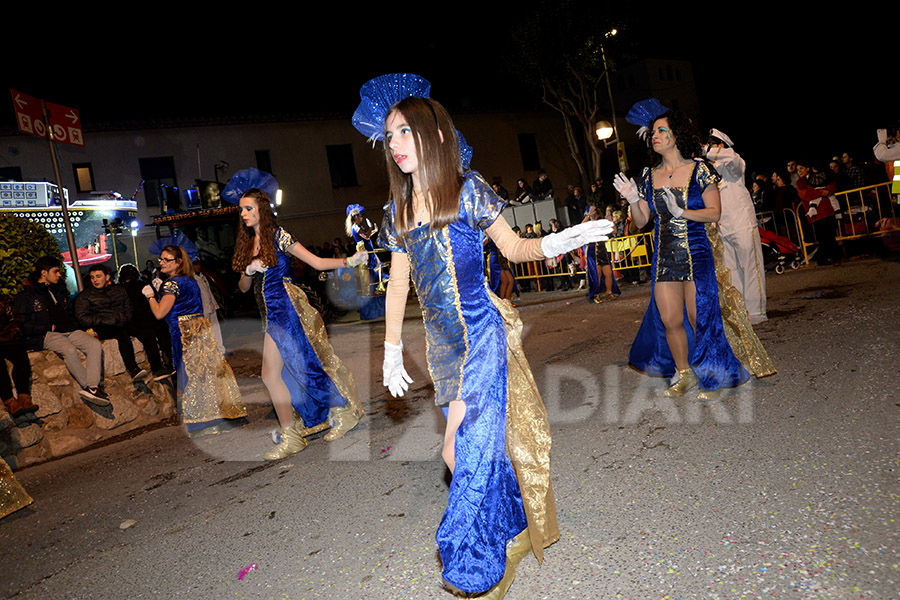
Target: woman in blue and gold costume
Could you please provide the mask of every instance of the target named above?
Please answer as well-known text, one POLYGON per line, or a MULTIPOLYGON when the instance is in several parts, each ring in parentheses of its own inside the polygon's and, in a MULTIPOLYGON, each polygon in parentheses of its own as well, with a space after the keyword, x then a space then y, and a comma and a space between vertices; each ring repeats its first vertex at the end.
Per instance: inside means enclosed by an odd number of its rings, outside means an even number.
POLYGON ((518 262, 556 256, 587 243, 604 239, 612 225, 599 221, 570 228, 564 232, 532 240, 518 238, 500 215, 504 203, 477 172, 464 170, 470 149, 462 144, 446 109, 428 97, 431 84, 414 74, 389 74, 367 82, 361 89, 361 103, 353 117, 353 125, 372 140, 383 140, 391 191, 379 240, 382 247, 392 251, 392 271, 386 299, 384 382, 394 396, 402 396, 412 381, 403 367, 401 332, 410 279, 414 283, 422 310, 427 342, 426 356, 437 400, 447 419, 442 455, 452 474, 447 508, 436 534, 445 582, 457 592, 501 599, 513 581, 516 564, 531 550, 542 561, 543 549, 559 538, 549 471, 550 434, 545 410, 521 346, 522 324, 514 307, 489 291, 484 277, 482 236, 486 233, 510 261, 518 262))
POLYGON ((651 166, 644 169, 639 185, 621 173, 615 177, 615 187, 630 203, 635 224, 640 228, 654 218, 654 250, 651 269, 652 288, 651 299, 629 356, 630 365, 648 374, 675 378, 664 394, 669 397, 680 397, 699 384, 701 400, 715 400, 721 388, 738 386, 748 379, 749 374, 742 361, 759 377, 774 373, 774 367, 752 330, 743 302, 738 294, 737 301, 717 273, 714 246, 720 244, 714 224, 722 213, 717 184, 721 179, 712 165, 703 159, 698 131, 690 119, 678 111, 666 109, 654 99, 637 103, 628 114, 628 121, 649 129, 647 137, 651 166), (720 301, 720 286, 726 292, 720 301))
POLYGON ((367 252, 367 264, 356 271, 361 280, 361 287, 364 291, 364 295, 372 295, 376 289, 384 291, 382 283, 380 266, 381 262, 377 256, 372 238, 378 230, 364 219, 365 208, 358 204, 352 204, 347 207, 347 215, 345 225, 345 230, 348 237, 352 237, 356 244, 356 251, 367 252))
POLYGON ((165 319, 169 326, 172 343, 172 358, 177 376, 178 389, 181 396, 182 418, 191 437, 216 433, 233 425, 226 420, 243 419, 247 416, 233 372, 219 349, 210 323, 204 315, 200 289, 193 275, 194 271, 191 260, 181 246, 168 245, 160 253, 160 271, 168 276, 161 289, 162 296, 157 303, 152 286, 145 286, 142 290, 156 319, 165 319))
POLYGON ((329 270, 362 264, 368 255, 360 251, 349 259, 325 259, 312 254, 286 230, 277 224, 270 200, 277 190, 277 184, 271 175, 251 169, 238 172, 229 182, 222 196, 239 196, 240 222, 232 268, 241 274, 239 288, 245 293, 253 286, 264 325, 262 379, 268 390, 279 421, 280 430, 276 447, 265 455, 266 460, 278 460, 308 447, 307 436, 331 428, 324 438, 328 441, 338 440, 355 426, 363 413, 353 375, 334 354, 321 315, 309 304, 305 292, 291 281, 291 257, 296 257, 317 270, 329 270))
MULTIPOLYGON (((585 248, 586 262, 586 271, 588 295, 588 300, 598 304, 606 301, 615 300, 621 293, 612 270, 608 251, 605 243, 588 244, 585 248)), ((589 206, 583 222, 600 219, 599 214, 594 206, 589 206)))

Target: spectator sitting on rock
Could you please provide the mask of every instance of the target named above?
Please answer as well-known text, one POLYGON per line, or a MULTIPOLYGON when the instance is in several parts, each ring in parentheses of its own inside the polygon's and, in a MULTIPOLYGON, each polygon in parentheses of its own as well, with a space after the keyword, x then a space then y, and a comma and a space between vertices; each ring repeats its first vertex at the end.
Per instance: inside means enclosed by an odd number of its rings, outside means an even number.
POLYGON ((89 272, 90 285, 77 295, 74 302, 74 309, 76 320, 86 330, 93 330, 100 340, 113 339, 117 341, 119 352, 127 371, 134 381, 145 378, 149 373, 139 367, 136 361, 133 343, 127 327, 133 316, 133 309, 127 293, 124 288, 112 283, 109 268, 102 264, 95 264, 90 267, 89 272))
POLYGON ((61 273, 62 264, 58 258, 49 256, 40 258, 35 262, 34 271, 29 277, 24 290, 15 297, 15 307, 22 321, 22 329, 27 349, 33 351, 50 350, 62 357, 70 373, 82 389, 80 395, 96 406, 106 406, 110 404, 107 394, 100 389, 102 360, 102 347, 101 342, 81 329, 68 312, 68 291, 61 273), (82 364, 78 350, 86 355, 86 366, 82 364))
POLYGON ((4 403, 8 412, 13 418, 38 411, 38 407, 32 403, 30 394, 32 374, 31 366, 22 337, 20 320, 14 309, 11 297, 4 295, 0 295, 0 363, 3 367, 0 371, 0 398, 4 403), (12 382, 6 367, 5 360, 12 362, 12 382), (13 382, 15 386, 15 397, 13 390, 13 382))

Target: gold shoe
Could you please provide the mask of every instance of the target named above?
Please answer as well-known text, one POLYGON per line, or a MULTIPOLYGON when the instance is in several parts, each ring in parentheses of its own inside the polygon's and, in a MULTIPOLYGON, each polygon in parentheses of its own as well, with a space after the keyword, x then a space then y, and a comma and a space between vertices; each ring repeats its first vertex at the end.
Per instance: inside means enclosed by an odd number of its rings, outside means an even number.
POLYGON ((665 390, 664 396, 669 397, 681 397, 690 389, 698 384, 698 379, 690 367, 677 372, 680 377, 679 377, 678 381, 665 390))
POLYGON ((515 537, 507 543, 506 554, 506 565, 504 574, 501 580, 485 594, 477 597, 480 600, 499 600, 505 597, 515 578, 516 567, 531 549, 531 542, 527 527, 515 537))
POLYGON ((280 433, 281 439, 280 443, 274 448, 264 455, 264 460, 278 460, 299 452, 308 447, 308 441, 292 426, 282 428, 280 433))
POLYGON ((332 429, 323 437, 327 441, 334 441, 341 438, 358 424, 359 418, 353 409, 345 406, 346 407, 337 407, 331 409, 331 418, 333 422, 332 429))
POLYGON ((698 395, 698 400, 703 401, 714 401, 718 399, 720 395, 720 389, 716 389, 714 390, 701 390, 698 395))

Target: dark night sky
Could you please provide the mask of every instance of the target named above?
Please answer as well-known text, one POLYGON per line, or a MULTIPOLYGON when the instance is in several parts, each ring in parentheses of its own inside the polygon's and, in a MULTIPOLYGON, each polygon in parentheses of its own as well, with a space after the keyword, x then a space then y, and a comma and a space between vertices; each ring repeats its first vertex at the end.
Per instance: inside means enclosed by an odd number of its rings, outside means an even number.
MULTIPOLYGON (((190 24, 128 23, 78 41, 57 38, 45 41, 40 58, 33 51, 7 54, 0 78, 4 86, 79 109, 85 123, 176 116, 217 116, 236 113, 325 111, 349 117, 357 103, 360 83, 385 72, 414 71, 432 80, 432 95, 452 109, 470 106, 537 105, 520 84, 504 75, 502 56, 508 43, 509 10, 484 3, 469 12, 460 10, 442 21, 430 15, 387 15, 378 22, 343 16, 276 26, 258 15, 211 17, 222 26, 208 28, 208 39, 202 40, 202 23, 195 19, 190 24), (234 32, 245 17, 266 24, 252 35, 234 32)), ((847 149, 867 159, 875 140, 874 130, 900 118, 896 77, 891 78, 891 67, 900 51, 877 13, 844 11, 839 14, 810 16, 799 9, 766 10, 757 3, 744 15, 716 21, 723 11, 705 9, 706 15, 661 13, 630 32, 640 54, 692 60, 704 127, 715 126, 729 133, 748 162, 777 166, 796 153, 822 159, 847 149)), ((11 129, 15 124, 9 99, 0 126, 11 129)), ((652 14, 648 3, 634 4, 635 10, 652 14)), ((741 15, 741 6, 729 3, 728 13, 741 15)), ((26 44, 7 44, 7 48, 25 48, 26 44)))

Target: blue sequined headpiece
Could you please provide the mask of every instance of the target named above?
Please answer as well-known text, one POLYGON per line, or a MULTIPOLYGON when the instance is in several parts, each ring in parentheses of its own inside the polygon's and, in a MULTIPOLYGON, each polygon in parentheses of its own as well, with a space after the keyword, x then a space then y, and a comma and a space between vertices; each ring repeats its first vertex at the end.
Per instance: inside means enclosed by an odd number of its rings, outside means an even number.
POLYGON ((266 192, 273 204, 279 187, 277 181, 272 175, 254 168, 248 168, 236 172, 229 180, 221 194, 222 198, 227 201, 234 204, 238 204, 240 199, 247 190, 254 188, 261 189, 266 192))
MULTIPOLYGON (((408 73, 394 73, 380 76, 365 83, 360 90, 361 101, 352 118, 352 125, 370 140, 374 146, 375 141, 384 141, 384 123, 391 107, 401 100, 411 97, 430 98, 431 83, 419 75, 408 73)), ((473 153, 472 147, 467 144, 461 133, 457 130, 462 167, 468 169, 473 153)))
POLYGON ((670 110, 664 106, 655 98, 645 99, 634 104, 626 115, 626 122, 643 127, 649 127, 656 118, 670 110))
POLYGON ((352 204, 347 207, 346 211, 346 215, 349 216, 354 213, 359 213, 361 214, 365 212, 365 208, 358 204, 352 204))

